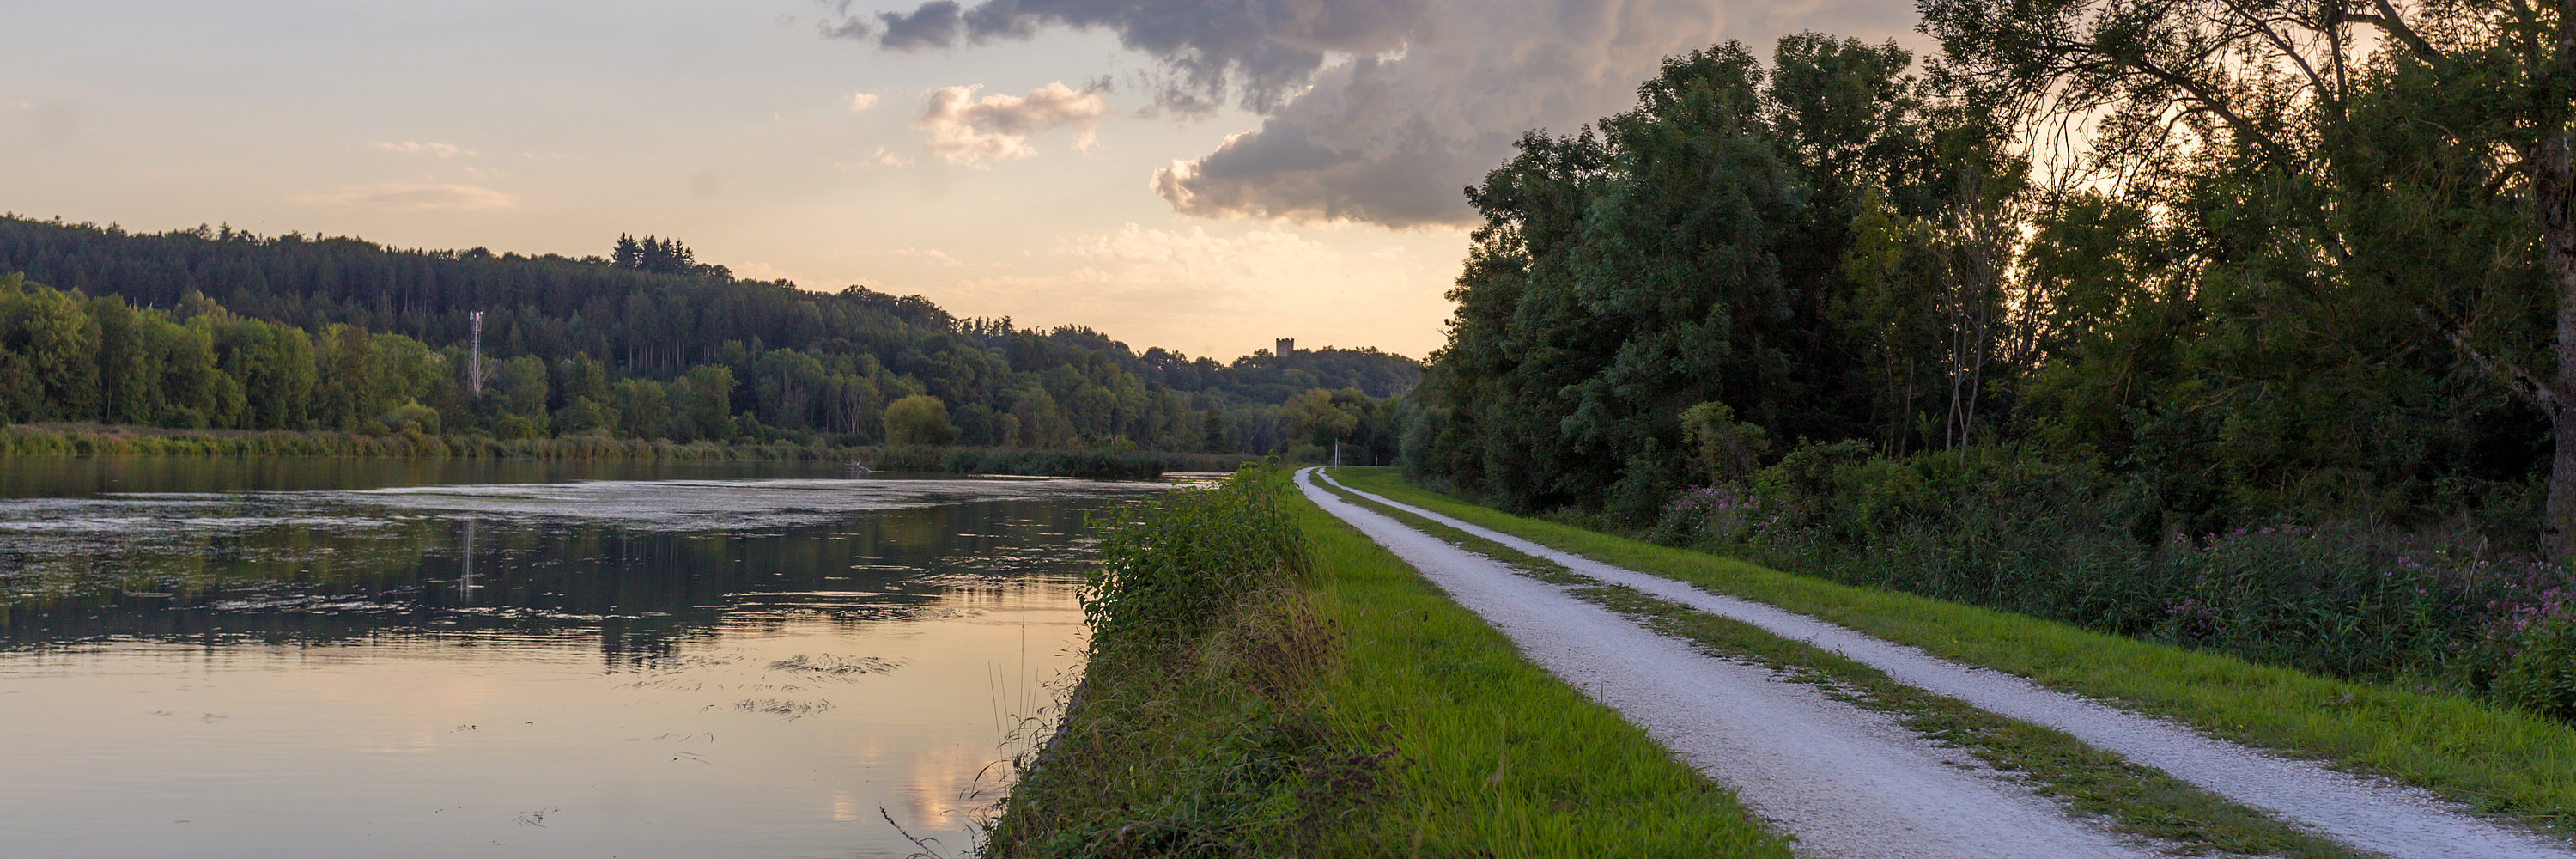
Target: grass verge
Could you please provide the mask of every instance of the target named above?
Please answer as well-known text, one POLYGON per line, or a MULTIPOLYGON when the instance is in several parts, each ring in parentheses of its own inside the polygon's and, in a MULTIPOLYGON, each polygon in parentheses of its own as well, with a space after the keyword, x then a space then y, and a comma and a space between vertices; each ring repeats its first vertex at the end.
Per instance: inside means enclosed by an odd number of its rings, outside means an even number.
POLYGON ((1341 468, 1334 475, 1346 485, 1569 552, 1781 607, 1949 658, 2018 674, 2049 686, 2184 722, 2211 734, 2422 786, 2476 807, 2566 834, 2576 829, 2576 727, 2442 693, 2336 680, 2218 655, 2114 636, 2023 616, 1904 594, 1847 586, 1698 552, 1658 546, 1556 523, 1519 517, 1411 486, 1391 468, 1341 468))
MULTIPOLYGON (((1293 494, 1281 472, 1249 470, 1235 478, 1236 491, 1272 493, 1279 515, 1257 527, 1291 529, 1302 546, 1302 561, 1253 563, 1258 574, 1239 577, 1205 561, 1209 542, 1257 543, 1226 518, 1268 518, 1249 505, 1204 511, 1192 527, 1160 527, 1136 547, 1155 569, 1203 580, 1209 566, 1244 585, 1223 600, 1170 599, 1153 592, 1180 579, 1150 573, 1086 596, 1087 603, 1108 606, 1133 598, 1131 617, 1178 614, 1164 609, 1195 604, 1204 616, 1187 622, 1129 622, 1095 612, 1096 651, 1068 720, 1005 801, 983 851, 990 856, 1695 856, 1787 858, 1786 845, 1753 822, 1728 794, 1667 754, 1639 729, 1522 659, 1501 635, 1444 597, 1400 560, 1293 494)), ((1104 540, 1105 568, 1122 563, 1115 532, 1104 540)), ((1177 492, 1156 504, 1227 503, 1177 492)))
POLYGON ((2038 792, 2080 813, 2106 820, 2114 829, 2198 852, 2322 859, 2355 859, 2366 856, 2154 770, 2091 747, 2062 731, 1996 715, 1962 702, 1896 682, 1877 669, 1802 642, 1785 639, 1752 626, 1575 573, 1555 562, 1524 554, 1487 539, 1327 486, 1328 491, 1541 581, 1565 587, 1569 594, 1639 620, 1646 629, 1690 643, 1707 655, 1764 665, 1791 681, 1815 684, 1837 699, 1893 715, 1905 727, 1930 740, 1966 750, 1994 769, 2021 777, 2038 792))

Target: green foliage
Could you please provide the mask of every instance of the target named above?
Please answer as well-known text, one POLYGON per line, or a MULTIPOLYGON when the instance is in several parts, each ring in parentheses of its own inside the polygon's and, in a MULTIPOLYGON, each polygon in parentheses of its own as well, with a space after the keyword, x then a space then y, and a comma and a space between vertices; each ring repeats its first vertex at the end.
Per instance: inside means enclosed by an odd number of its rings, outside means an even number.
MULTIPOLYGON (((1718 555, 1638 542, 1556 522, 1517 517, 1405 485, 1394 472, 1345 473, 1343 479, 1351 486, 1612 564, 1676 578, 1702 588, 1765 602, 1952 659, 2025 676, 2047 685, 2174 719, 2213 735, 2395 777, 2480 808, 2563 829, 2576 819, 2576 727, 2418 682, 2356 683, 1997 610, 1785 572, 1718 555)), ((2506 578, 2507 570, 2492 567, 2473 571, 2482 578, 2506 578)))
POLYGON ((1770 447, 1769 434, 1759 426, 1736 421, 1731 408, 1720 402, 1706 402, 1684 410, 1680 416, 1683 443, 1689 445, 1698 473, 1715 482, 1741 481, 1755 470, 1770 447))
MULTIPOLYGON (((1267 580, 1180 646, 1109 646, 1093 657, 1061 728, 1031 757, 980 851, 985 856, 1719 856, 1778 859, 1789 852, 1726 794, 1607 708, 1521 659, 1503 636, 1445 597, 1384 549, 1309 505, 1285 496, 1284 474, 1248 471, 1235 479, 1268 481, 1291 508, 1272 546, 1298 541, 1309 573, 1267 580)), ((1241 533, 1217 517, 1194 517, 1204 528, 1157 527, 1161 537, 1227 540, 1241 533)), ((1193 551, 1185 541, 1137 544, 1143 552, 1193 551)))
POLYGON ((2490 667, 2493 693, 2502 700, 2561 720, 2576 721, 2576 605, 2571 605, 2570 594, 2554 590, 2542 593, 2534 603, 2519 606, 2489 627, 2485 650, 2498 664, 2490 667))
POLYGON ((1257 590, 1291 586, 1312 570, 1306 538, 1286 519, 1291 492, 1282 471, 1264 469, 1242 471, 1221 485, 1201 491, 1171 491, 1140 502, 1109 525, 1097 547, 1102 563, 1087 577, 1080 594, 1096 655, 1172 647, 1195 637, 1257 590))
POLYGON ((1913 425, 1915 400, 1872 400, 1871 392, 1890 387, 1929 402, 1935 385, 1872 380, 1891 337, 1948 342, 1949 329, 1991 316, 2000 295, 1867 295, 1846 277, 1845 255, 1870 224, 1947 241, 1923 252, 1964 253, 1966 227, 1918 226, 1931 200, 1946 196, 1985 199, 1953 187, 2003 168, 1974 145, 1979 125, 1927 111, 1904 50, 1808 34, 1782 39, 1769 75, 1746 48, 1734 43, 1668 60, 1661 75, 1641 86, 1638 106, 1571 137, 1525 136, 1518 156, 1469 193, 1485 220, 1452 297, 1460 303, 1433 383, 1415 396, 1441 428, 1419 446, 1444 478, 1522 510, 1570 504, 1648 519, 1682 483, 1698 452, 1683 437, 1681 412, 1707 402, 1776 438, 1839 437, 1913 425), (1914 313, 1922 325, 1897 325, 1899 301, 1969 303, 1948 314, 1914 313), (1938 153, 1933 144, 1953 138, 1968 140, 1938 153))
POLYGON ((1282 419, 1290 428, 1289 437, 1309 443, 1321 445, 1342 439, 1358 427, 1360 420, 1358 415, 1337 406, 1333 392, 1316 389, 1290 398, 1282 407, 1282 419))
POLYGON ((946 445, 955 441, 960 431, 949 422, 947 406, 937 398, 926 395, 915 395, 897 400, 887 406, 884 421, 889 443, 899 445, 946 445))
POLYGON ((380 422, 392 432, 413 433, 435 436, 441 434, 441 417, 437 411, 422 405, 415 400, 409 400, 384 414, 380 422))
POLYGON ((1451 339, 1404 408, 1405 473, 1519 511, 1546 511, 1821 574, 2340 676, 2419 679, 2556 711, 2548 673, 2522 655, 2556 648, 2555 626, 2518 615, 2575 580, 2564 568, 2514 559, 2543 556, 2543 497, 2564 531, 2576 483, 2551 463, 2576 421, 2542 380, 2576 357, 2564 331, 2576 236, 2563 217, 2576 185, 2553 141, 2575 118, 2576 52, 2539 38, 2567 10, 2487 1, 2383 8, 2370 17, 2280 17, 2262 7, 2185 2, 1937 0, 1922 9, 1945 54, 1918 78, 1906 51, 1805 33, 1780 39, 1767 67, 1737 44, 1672 58, 1629 110, 1573 136, 1532 135, 1469 196, 1484 217, 1458 284, 1451 339), (2028 129, 2085 129, 2076 147, 2025 160, 2013 135, 2028 129))
POLYGON ((439 410, 450 430, 493 432, 507 414, 542 432, 676 440, 775 439, 845 445, 884 443, 886 405, 910 395, 937 396, 966 445, 1276 453, 1290 441, 1278 405, 1311 389, 1356 390, 1378 400, 1404 393, 1420 373, 1417 361, 1371 349, 1326 349, 1250 355, 1227 363, 1153 348, 1140 353, 1091 329, 1020 330, 1007 319, 958 320, 919 296, 896 297, 853 286, 833 294, 734 278, 671 238, 621 236, 609 259, 391 250, 353 239, 288 235, 264 238, 223 228, 141 235, 105 227, 0 217, 0 272, 15 268, 89 298, 56 299, 51 292, 0 289, 0 371, 0 419, 357 431, 391 406, 412 399, 439 410), (485 312, 484 352, 492 371, 481 400, 463 391, 468 311, 485 312), (137 402, 155 356, 181 402, 137 402), (69 374, 40 374, 20 363, 69 356, 69 374), (196 333, 174 338, 147 309, 196 333))

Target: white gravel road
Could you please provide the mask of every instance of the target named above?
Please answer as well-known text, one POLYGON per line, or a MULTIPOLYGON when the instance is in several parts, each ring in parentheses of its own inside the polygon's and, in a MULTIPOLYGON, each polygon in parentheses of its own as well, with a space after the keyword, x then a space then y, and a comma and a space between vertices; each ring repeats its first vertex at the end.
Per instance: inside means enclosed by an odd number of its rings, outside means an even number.
POLYGON ((1751 811, 1795 837, 1800 855, 1854 859, 2065 859, 2069 857, 2146 857, 2155 855, 2095 826, 2069 819, 2057 806, 1958 751, 1927 743, 1885 715, 1832 699, 1813 685, 1786 681, 1770 669, 1710 657, 1679 641, 1647 632, 1628 619, 1307 484, 1308 497, 1378 541, 1510 638, 1531 661, 1618 710, 1692 765, 1731 788, 1751 811))
MULTIPOLYGON (((1308 497, 1383 544, 1513 639, 1537 663, 1571 683, 1588 688, 1736 793, 1755 811, 1800 837, 1802 854, 1841 857, 2146 855, 2083 825, 2067 821, 2053 805, 1994 777, 1940 762, 1947 758, 1890 720, 1776 678, 1766 671, 1707 657, 1636 626, 1633 622, 1320 490, 1313 469, 1298 474, 1308 497)), ((1747 623, 1878 668, 1892 679, 2000 714, 2050 727, 2243 804, 2268 810, 2334 841, 2397 859, 2576 859, 2570 845, 2478 817, 2421 790, 2364 778, 2204 736, 2185 726, 2048 689, 2024 678, 1949 661, 1806 616, 1601 563, 1370 494, 1350 492, 1559 564, 1575 572, 1747 623)))

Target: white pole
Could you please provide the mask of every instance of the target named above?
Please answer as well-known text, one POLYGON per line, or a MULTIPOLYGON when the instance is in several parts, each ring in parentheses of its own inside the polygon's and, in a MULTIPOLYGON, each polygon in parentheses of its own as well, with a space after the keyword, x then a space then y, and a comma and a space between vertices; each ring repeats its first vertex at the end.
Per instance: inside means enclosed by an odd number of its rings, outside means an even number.
POLYGON ((471 325, 471 339, 469 373, 469 388, 472 395, 479 397, 482 392, 484 373, 483 365, 480 356, 480 338, 483 316, 483 311, 474 311, 469 314, 471 325))

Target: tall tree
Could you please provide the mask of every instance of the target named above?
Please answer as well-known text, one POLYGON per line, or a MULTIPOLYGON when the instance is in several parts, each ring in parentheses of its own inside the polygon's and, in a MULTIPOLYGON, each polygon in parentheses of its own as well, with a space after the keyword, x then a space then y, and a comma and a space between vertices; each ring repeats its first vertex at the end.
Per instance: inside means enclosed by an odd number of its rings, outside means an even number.
POLYGON ((2235 273, 2226 283, 2275 283, 2313 299, 2395 310, 2420 340, 2444 344, 2463 363, 2546 417, 2554 444, 2542 543, 2556 557, 2576 556, 2576 126, 2576 0, 2326 0, 2320 4, 2261 0, 1922 0, 1926 24, 1981 99, 2022 105, 2044 121, 2090 126, 2096 134, 2077 166, 2086 182, 2115 185, 2196 226, 2211 244, 2201 252, 2235 273))

